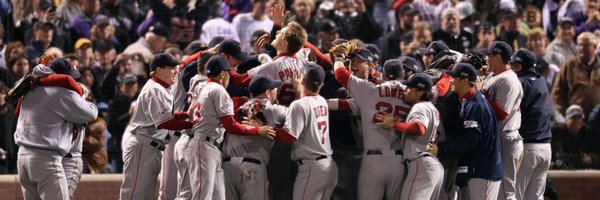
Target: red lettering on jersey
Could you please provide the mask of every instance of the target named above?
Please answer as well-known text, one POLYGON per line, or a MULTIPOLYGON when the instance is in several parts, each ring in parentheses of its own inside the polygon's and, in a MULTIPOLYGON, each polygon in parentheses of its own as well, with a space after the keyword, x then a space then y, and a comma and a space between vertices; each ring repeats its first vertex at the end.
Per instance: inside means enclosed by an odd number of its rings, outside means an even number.
POLYGON ((380 87, 379 90, 379 95, 381 98, 385 97, 403 99, 404 97, 404 90, 400 88, 394 88, 384 87, 380 87))
POLYGON ((319 118, 317 117, 327 117, 328 115, 328 108, 324 106, 318 106, 314 108, 315 116, 315 117, 319 118))
POLYGON ((287 68, 280 71, 278 73, 280 80, 284 81, 287 80, 292 80, 296 77, 298 76, 299 72, 294 68, 287 68))

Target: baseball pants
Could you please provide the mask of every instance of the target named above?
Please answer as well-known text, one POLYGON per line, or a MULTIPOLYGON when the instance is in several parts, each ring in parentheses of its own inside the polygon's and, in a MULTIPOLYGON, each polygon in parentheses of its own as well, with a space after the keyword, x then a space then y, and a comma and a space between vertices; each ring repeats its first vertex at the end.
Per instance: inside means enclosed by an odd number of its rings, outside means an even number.
POLYGON ((516 200, 516 177, 522 159, 523 151, 523 142, 521 137, 517 131, 511 131, 509 132, 503 132, 501 136, 502 157, 504 173, 498 199, 516 200))
POLYGON ((439 195, 442 189, 444 172, 443 167, 436 157, 429 156, 423 156, 411 161, 407 161, 407 174, 402 189, 402 200, 424 200, 428 199, 435 200, 439 199, 439 195))
POLYGON ((156 199, 157 197, 156 192, 158 175, 160 171, 162 154, 159 149, 150 145, 153 139, 141 135, 133 134, 128 140, 123 153, 124 168, 123 173, 124 179, 121 187, 120 196, 120 200, 139 199, 156 199))
POLYGON ((403 182, 405 177, 405 168, 403 156, 399 154, 397 156, 394 150, 384 150, 381 155, 368 155, 364 152, 359 173, 358 182, 358 200, 379 200, 383 199, 384 195, 389 199, 400 199, 401 195, 403 182))
POLYGON ((78 156, 64 157, 63 156, 62 162, 63 168, 65 172, 65 176, 67 180, 68 189, 69 195, 69 199, 74 199, 74 194, 77 188, 81 178, 83 169, 83 161, 81 155, 78 156))
POLYGON ((458 200, 496 200, 498 196, 499 190, 502 181, 493 181, 485 179, 473 178, 468 181, 468 186, 460 188, 458 196, 458 200))
POLYGON ((295 180, 293 195, 293 200, 329 200, 337 183, 338 175, 338 169, 336 164, 331 157, 318 160, 314 159, 308 160, 302 160, 302 164, 299 164, 298 169, 298 173, 295 180))
POLYGON ((228 161, 224 161, 223 166, 225 181, 226 200, 268 200, 268 183, 265 162, 259 164, 247 161, 243 161, 244 157, 233 157, 228 161))
POLYGON ((548 169, 549 169, 551 158, 551 147, 550 143, 525 143, 524 148, 523 163, 518 171, 517 180, 517 199, 538 200, 543 200, 548 169))
POLYGON ((188 145, 192 154, 190 158, 188 167, 192 195, 192 199, 197 200, 209 200, 214 199, 218 200, 225 199, 225 189, 223 177, 223 171, 221 167, 222 163, 221 153, 219 149, 210 142, 206 142, 206 137, 196 134, 193 139, 191 139, 188 145))
POLYGON ((181 138, 176 142, 174 149, 175 150, 174 155, 175 164, 177 168, 177 179, 179 180, 177 183, 177 193, 176 200, 187 200, 191 199, 191 188, 189 174, 189 170, 188 163, 192 153, 189 147, 190 138, 187 134, 183 134, 181 138))
MULTIPOLYGON (((175 160, 174 155, 176 142, 181 138, 172 134, 171 135, 173 136, 169 142, 166 146, 165 150, 163 151, 163 155, 161 163, 162 167, 161 168, 159 190, 159 200, 171 200, 176 198, 177 192, 177 169, 175 165, 175 160)), ((170 133, 174 133, 171 130, 170 133)))
MULTIPOLYGON (((27 200, 55 199, 68 200, 69 196, 67 181, 62 164, 62 158, 58 157, 53 157, 45 155, 19 154, 17 161, 17 167, 20 183, 22 188, 23 198, 27 200)), ((21 150, 24 147, 20 147, 21 150)))

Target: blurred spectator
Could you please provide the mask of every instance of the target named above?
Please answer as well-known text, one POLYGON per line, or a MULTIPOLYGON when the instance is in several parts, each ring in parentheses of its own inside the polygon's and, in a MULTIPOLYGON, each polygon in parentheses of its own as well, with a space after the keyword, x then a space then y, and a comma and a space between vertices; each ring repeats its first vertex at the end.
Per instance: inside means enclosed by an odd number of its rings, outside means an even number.
POLYGON ((93 45, 95 62, 92 64, 92 69, 96 75, 96 80, 101 81, 103 80, 105 76, 112 67, 112 63, 116 58, 116 51, 113 42, 108 40, 96 40, 93 45))
POLYGON ((339 38, 340 38, 340 30, 336 24, 335 23, 335 22, 329 19, 324 19, 320 22, 319 26, 319 30, 317 34, 319 40, 318 41, 318 46, 321 50, 323 52, 329 52, 329 50, 333 47, 332 42, 339 38))
POLYGON ((552 130, 553 134, 552 147, 552 168, 557 169, 583 169, 600 168, 600 149, 595 141, 600 141, 600 135, 594 134, 590 127, 585 122, 585 116, 583 109, 577 105, 571 105, 566 111, 566 124, 556 124, 552 130))
POLYGON ((492 23, 488 22, 483 22, 478 28, 477 35, 478 39, 478 43, 475 48, 478 49, 486 49, 490 47, 492 43, 496 40, 496 36, 495 27, 492 23))
POLYGON ((94 61, 94 55, 93 48, 92 44, 90 40, 86 38, 81 38, 75 43, 74 50, 75 48, 75 53, 77 56, 79 64, 78 69, 81 70, 84 68, 91 68, 94 61))
POLYGON ((411 57, 415 55, 416 51, 420 46, 421 45, 413 45, 416 43, 413 43, 413 37, 411 33, 411 32, 407 33, 406 33, 401 36, 400 41, 399 47, 400 47, 401 56, 411 56, 411 57))
POLYGON ((108 17, 111 25, 115 27, 115 34, 116 40, 120 43, 116 47, 117 51, 120 52, 129 44, 131 44, 138 36, 135 31, 138 24, 143 20, 143 16, 136 10, 135 5, 133 1, 115 0, 104 0, 101 5, 99 13, 108 17))
POLYGON ((228 21, 232 21, 238 14, 251 12, 252 10, 253 5, 252 0, 223 0, 221 4, 221 9, 220 13, 222 17, 228 21))
POLYGON ((73 21, 81 12, 81 0, 62 0, 61 5, 57 7, 56 16, 60 18, 61 18, 66 21, 69 22, 73 21))
MULTIPOLYGON (((402 49, 402 56, 409 56, 413 57, 417 55, 417 50, 422 47, 427 47, 432 41, 433 40, 432 33, 430 25, 426 22, 419 22, 414 25, 414 26, 411 37, 412 37, 412 42, 410 42, 405 48, 407 49, 402 49)), ((419 60, 423 60, 419 57, 415 57, 415 59, 419 60)), ((403 48, 402 46, 401 44, 401 48, 403 48)))
POLYGON ((342 38, 349 39, 359 39, 365 42, 374 43, 383 33, 383 29, 380 25, 376 23, 372 16, 366 9, 364 0, 335 0, 335 15, 333 18, 334 22, 340 27, 342 38))
POLYGON ((431 25, 431 29, 434 31, 439 30, 440 26, 442 12, 447 9, 453 7, 452 1, 448 0, 415 0, 412 2, 420 11, 420 19, 427 22, 431 25))
POLYGON ((459 14, 457 10, 453 8, 448 8, 442 12, 442 19, 441 28, 433 33, 433 40, 442 40, 448 45, 450 49, 460 52, 464 52, 470 50, 474 45, 473 38, 472 34, 466 31, 461 26, 461 22, 459 18, 459 14))
POLYGON ((591 111, 596 105, 600 104, 600 82, 596 80, 600 77, 600 62, 597 55, 595 53, 598 41, 594 34, 586 32, 579 35, 577 39, 579 54, 578 58, 573 59, 569 61, 562 67, 554 85, 552 93, 554 106, 559 112, 564 113, 568 106, 575 104, 580 105, 583 109, 585 115, 588 116, 591 111))
POLYGON ((273 25, 273 21, 267 15, 269 8, 271 8, 271 0, 252 0, 253 9, 251 13, 247 13, 239 14, 233 19, 232 24, 237 32, 242 49, 245 53, 251 51, 250 41, 254 32, 258 30, 263 30, 269 32, 271 31, 273 25))
POLYGON ((16 81, 17 81, 27 74, 31 71, 31 69, 29 65, 30 64, 28 60, 25 56, 22 55, 17 57, 11 58, 8 62, 8 67, 7 71, 1 73, 5 73, 4 77, 2 81, 9 87, 12 87, 16 81))
POLYGON ((105 101, 110 103, 115 97, 118 92, 118 82, 124 79, 125 75, 129 74, 133 74, 133 70, 134 56, 127 54, 121 54, 117 56, 117 57, 113 63, 114 63, 113 67, 110 70, 102 82, 101 89, 104 96, 105 101))
POLYGON ((113 45, 116 51, 122 51, 124 48, 115 36, 116 29, 115 28, 111 23, 110 25, 109 19, 107 16, 103 15, 97 15, 94 20, 94 25, 91 30, 91 36, 90 38, 93 43, 98 40, 107 40, 115 44, 113 45))
POLYGON ((396 14, 397 20, 397 26, 393 27, 393 31, 384 36, 382 42, 382 48, 383 60, 386 60, 399 57, 402 52, 400 48, 400 43, 403 35, 410 32, 412 29, 414 24, 419 21, 419 10, 412 4, 408 3, 401 7, 396 14))
POLYGON ((315 0, 295 0, 292 6, 293 14, 286 20, 289 22, 294 21, 300 24, 306 31, 308 35, 308 41, 314 41, 317 36, 318 30, 318 25, 317 21, 313 18, 313 13, 316 9, 315 0))
POLYGON ((123 53, 132 54, 140 53, 144 58, 145 61, 149 61, 152 60, 154 53, 162 52, 166 49, 167 45, 167 41, 171 34, 170 30, 166 27, 159 24, 154 26, 150 27, 149 31, 146 33, 144 37, 140 37, 137 42, 130 45, 125 49, 123 53))
MULTIPOLYGON (((578 52, 577 44, 574 42, 575 32, 574 22, 569 18, 563 18, 559 23, 557 31, 557 37, 549 44, 547 49, 547 53, 553 54, 562 55, 563 60, 558 63, 565 63, 572 59, 577 58, 578 52)), ((562 68, 562 64, 558 66, 562 68)))
POLYGON ((533 29, 530 33, 527 48, 534 52, 538 58, 538 60, 542 59, 548 66, 548 71, 542 74, 545 78, 550 88, 553 84, 555 78, 559 71, 561 66, 563 65, 564 59, 563 55, 555 53, 547 53, 546 48, 547 50, 548 40, 545 31, 541 28, 538 27, 533 29))
POLYGON ((6 64, 6 56, 7 44, 6 44, 4 39, 5 37, 5 32, 4 27, 2 23, 0 23, 0 68, 7 68, 6 64))
POLYGON ((96 120, 90 122, 86 130, 86 135, 83 141, 82 157, 85 162, 84 165, 84 173, 88 173, 97 174, 106 172, 106 169, 108 161, 108 156, 103 144, 106 144, 106 121, 103 116, 99 116, 96 120))
POLYGON ((80 82, 87 87, 90 88, 90 92, 92 93, 92 98, 98 102, 102 100, 102 95, 98 81, 95 77, 97 77, 96 76, 93 70, 89 68, 82 68, 84 69, 79 69, 79 71, 81 75, 80 82))
POLYGON ((122 157, 121 141, 123 133, 129 122, 131 116, 129 110, 131 104, 135 99, 139 90, 138 81, 135 75, 125 75, 119 84, 119 89, 118 94, 113 101, 109 104, 108 117, 108 129, 112 136, 109 141, 107 149, 109 154, 110 160, 113 166, 113 171, 118 173, 122 171, 123 164, 122 157))
POLYGON ((234 26, 228 21, 224 20, 224 19, 219 17, 215 17, 205 22, 202 26, 202 32, 200 36, 200 40, 206 43, 210 41, 213 38, 217 36, 221 36, 227 38, 233 39, 237 41, 240 41, 239 36, 234 26))
POLYGON ((501 16, 502 14, 500 26, 499 33, 497 40, 507 42, 513 49, 517 49, 526 47, 527 42, 527 38, 525 35, 521 34, 519 29, 521 25, 521 14, 515 10, 501 10, 501 16))
POLYGON ((81 8, 82 12, 70 22, 70 27, 72 31, 70 36, 74 39, 85 38, 90 38, 92 26, 94 25, 94 20, 100 9, 100 0, 82 0, 81 8))
POLYGON ((600 0, 584 0, 585 8, 579 12, 573 13, 568 17, 571 17, 576 25, 576 31, 578 35, 584 32, 594 32, 600 28, 600 0))
POLYGON ((461 27, 466 31, 472 34, 476 33, 475 32, 476 24, 475 15, 476 11, 474 6, 471 2, 467 1, 462 1, 458 3, 457 3, 454 8, 458 11, 461 27))
POLYGON ((37 22, 33 28, 34 33, 34 37, 30 40, 25 50, 28 60, 29 58, 29 63, 33 66, 36 62, 39 57, 50 47, 53 39, 54 25, 49 22, 37 22))
POLYGON ((22 41, 25 41, 33 37, 34 33, 32 32, 32 28, 39 22, 52 22, 56 18, 55 13, 56 8, 50 0, 35 0, 31 5, 33 9, 31 12, 26 12, 27 16, 22 21, 15 23, 15 27, 16 27, 14 39, 22 41))
POLYGON ((5 159, 0 159, 0 174, 12 173, 16 173, 15 167, 16 165, 16 155, 17 147, 14 142, 13 138, 14 128, 14 124, 16 120, 15 111, 14 106, 7 102, 5 98, 8 92, 9 88, 0 80, 0 149, 4 150, 7 154, 5 159))
MULTIPOLYGON (((15 58, 22 55, 23 56, 25 56, 25 47, 22 42, 18 41, 13 41, 15 42, 9 42, 6 49, 4 56, 7 62, 12 58, 15 58)), ((6 68, 8 68, 8 65, 7 65, 3 67, 6 68)), ((2 67, 3 66, 0 66, 1 69, 2 67)))
POLYGON ((183 53, 179 48, 175 47, 170 47, 165 50, 165 53, 170 54, 179 62, 181 62, 182 61, 183 53))

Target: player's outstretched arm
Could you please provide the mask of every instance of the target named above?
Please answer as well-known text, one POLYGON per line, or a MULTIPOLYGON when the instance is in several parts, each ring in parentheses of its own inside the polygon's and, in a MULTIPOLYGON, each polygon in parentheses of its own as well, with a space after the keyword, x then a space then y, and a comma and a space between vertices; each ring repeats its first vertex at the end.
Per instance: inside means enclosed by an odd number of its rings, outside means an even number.
POLYGON ((329 110, 334 111, 344 111, 349 113, 353 115, 353 116, 357 116, 359 111, 359 107, 353 99, 327 99, 328 106, 329 110))
POLYGON ((426 127, 423 124, 418 121, 414 121, 403 123, 405 122, 399 122, 394 120, 389 114, 385 113, 380 113, 375 115, 375 120, 380 121, 376 124, 389 128, 392 128, 396 130, 405 134, 416 135, 425 135, 426 131, 426 127))
POLYGON ((220 122, 228 133, 245 136, 250 136, 259 135, 264 136, 269 138, 273 138, 275 136, 275 132, 272 127, 268 126, 263 126, 259 127, 247 125, 238 122, 234 120, 234 116, 232 115, 227 115, 225 116, 219 117, 220 122))

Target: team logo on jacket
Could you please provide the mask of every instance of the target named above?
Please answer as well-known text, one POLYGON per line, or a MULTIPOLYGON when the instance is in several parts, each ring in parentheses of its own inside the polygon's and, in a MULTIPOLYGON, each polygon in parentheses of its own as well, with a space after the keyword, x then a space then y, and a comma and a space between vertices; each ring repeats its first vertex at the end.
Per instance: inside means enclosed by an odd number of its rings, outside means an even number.
POLYGON ((477 121, 464 121, 463 125, 465 129, 466 128, 478 128, 478 124, 477 121))

